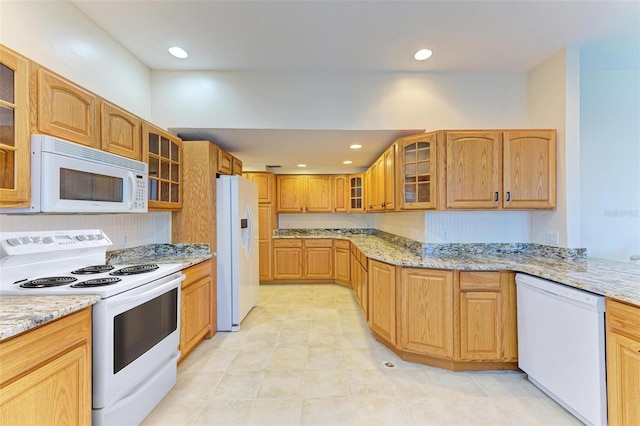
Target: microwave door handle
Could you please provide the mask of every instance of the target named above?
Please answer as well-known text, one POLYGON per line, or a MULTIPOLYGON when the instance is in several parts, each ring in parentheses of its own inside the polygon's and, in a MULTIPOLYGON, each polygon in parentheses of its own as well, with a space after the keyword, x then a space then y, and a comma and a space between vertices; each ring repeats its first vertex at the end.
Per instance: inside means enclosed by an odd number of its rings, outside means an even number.
POLYGON ((130 195, 129 199, 126 203, 126 209, 130 211, 134 203, 136 194, 136 183, 134 174, 128 171, 127 175, 127 179, 129 183, 130 189, 130 195))

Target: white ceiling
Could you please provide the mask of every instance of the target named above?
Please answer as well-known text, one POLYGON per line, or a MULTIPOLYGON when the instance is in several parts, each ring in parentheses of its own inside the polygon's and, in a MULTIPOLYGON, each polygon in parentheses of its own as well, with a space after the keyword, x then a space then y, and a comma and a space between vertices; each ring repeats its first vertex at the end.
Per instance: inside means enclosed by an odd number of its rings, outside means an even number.
MULTIPOLYGON (((293 70, 378 72, 409 71, 447 72, 452 71, 488 72, 527 72, 569 44, 632 35, 640 36, 640 1, 479 1, 427 1, 323 0, 267 1, 163 0, 126 1, 74 0, 75 4, 108 33, 152 70, 293 70), (189 59, 179 60, 169 55, 166 48, 178 44, 190 53, 189 59), (414 52, 423 47, 433 49, 433 58, 422 62, 413 60, 414 52)), ((171 129, 192 138, 215 137, 216 141, 250 164, 277 164, 284 162, 298 140, 313 140, 320 151, 313 152, 309 143, 304 144, 308 158, 335 153, 334 163, 350 158, 357 166, 370 164, 380 152, 402 132, 392 130, 384 132, 270 131, 227 129, 171 129), (346 157, 344 146, 358 138, 368 138, 371 152, 346 157)))

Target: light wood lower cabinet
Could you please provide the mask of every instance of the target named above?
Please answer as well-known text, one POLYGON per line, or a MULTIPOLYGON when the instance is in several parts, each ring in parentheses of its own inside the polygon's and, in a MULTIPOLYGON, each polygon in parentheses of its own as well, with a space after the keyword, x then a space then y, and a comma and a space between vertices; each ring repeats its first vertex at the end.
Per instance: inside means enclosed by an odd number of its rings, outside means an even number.
POLYGON ((378 337, 384 339, 387 343, 396 344, 396 266, 374 260, 369 260, 368 279, 369 321, 370 327, 378 337))
POLYGON ((91 307, 82 310, 7 340, 0 343, 0 357, 2 364, 0 371, 0 425, 59 425, 63 424, 84 425, 91 425, 92 396, 91 335, 91 307))
POLYGON ((351 281, 350 252, 350 242, 345 240, 334 240, 334 254, 335 276, 336 282, 345 285, 349 285, 351 281))
POLYGON ((606 348, 607 371, 608 409, 608 421, 611 426, 624 425, 640 425, 640 307, 625 304, 606 298, 606 348))
POLYGON ((333 249, 333 243, 331 239, 281 239, 273 241, 273 276, 274 280, 304 280, 312 281, 317 280, 330 280, 334 278, 333 258, 334 254, 333 249))
POLYGON ((181 286, 181 309, 180 344, 181 358, 178 362, 182 362, 205 337, 212 337, 216 330, 217 306, 217 293, 212 276, 212 260, 208 260, 183 270, 186 277, 181 286))
POLYGON ((453 319, 454 305, 453 272, 415 268, 402 268, 400 287, 399 319, 400 337, 399 348, 404 350, 422 354, 450 358, 454 356, 454 323, 453 319))
POLYGON ((368 268, 366 257, 362 256, 361 252, 352 244, 351 251, 351 284, 358 303, 363 312, 364 319, 368 322, 368 268))

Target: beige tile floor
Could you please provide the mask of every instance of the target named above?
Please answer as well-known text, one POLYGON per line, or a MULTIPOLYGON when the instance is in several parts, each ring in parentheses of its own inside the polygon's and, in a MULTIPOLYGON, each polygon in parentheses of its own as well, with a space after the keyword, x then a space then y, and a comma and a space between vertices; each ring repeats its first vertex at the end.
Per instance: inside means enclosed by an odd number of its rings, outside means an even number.
POLYGON ((142 425, 500 425, 566 425, 581 423, 535 387, 519 372, 454 372, 403 361, 373 338, 350 289, 335 285, 262 285, 259 306, 251 311, 236 333, 219 333, 199 346, 178 369, 177 384, 145 420, 142 425), (396 366, 389 368, 383 364, 391 360, 396 366))

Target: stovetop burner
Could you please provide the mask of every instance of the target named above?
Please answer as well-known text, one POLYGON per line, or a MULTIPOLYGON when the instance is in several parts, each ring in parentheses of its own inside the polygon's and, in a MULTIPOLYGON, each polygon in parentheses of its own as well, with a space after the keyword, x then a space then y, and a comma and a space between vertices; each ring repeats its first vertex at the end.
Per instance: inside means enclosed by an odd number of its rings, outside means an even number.
POLYGON ((20 284, 20 287, 25 288, 40 288, 55 287, 69 284, 78 280, 74 277, 67 277, 63 276, 61 277, 48 277, 40 278, 26 282, 27 283, 20 284))
POLYGON ((92 279, 79 283, 71 285, 72 288, 82 288, 99 287, 114 284, 121 281, 121 278, 115 277, 106 277, 102 278, 98 278, 92 279))
POLYGON ((87 274, 96 274, 105 272, 110 271, 114 269, 114 265, 92 265, 94 266, 89 266, 78 269, 71 272, 73 274, 78 274, 82 275, 87 274))
POLYGON ((150 272, 155 270, 159 268, 157 264, 145 264, 143 265, 136 265, 119 269, 115 271, 110 273, 110 275, 119 276, 128 275, 132 275, 150 272))

